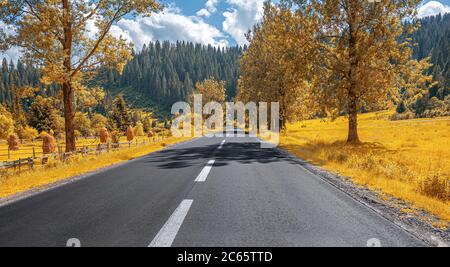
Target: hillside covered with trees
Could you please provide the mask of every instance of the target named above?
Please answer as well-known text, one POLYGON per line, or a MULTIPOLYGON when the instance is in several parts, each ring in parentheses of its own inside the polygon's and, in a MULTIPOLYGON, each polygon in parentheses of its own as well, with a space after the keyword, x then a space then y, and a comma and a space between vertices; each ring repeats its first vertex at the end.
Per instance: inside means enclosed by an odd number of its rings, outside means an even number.
MULTIPOLYGON (((102 70, 100 79, 110 92, 116 92, 126 88, 125 97, 132 102, 133 95, 138 94, 150 100, 150 104, 155 104, 166 110, 170 110, 171 105, 176 101, 185 100, 193 92, 195 84, 209 78, 225 81, 227 96, 231 100, 236 94, 237 82, 239 75, 238 61, 245 48, 235 47, 219 48, 186 42, 178 42, 173 44, 167 41, 161 42, 157 41, 146 46, 138 53, 134 55, 132 60, 126 65, 122 75, 113 70, 102 70)), ((146 108, 145 102, 134 106, 146 108)))
POLYGON ((411 35, 412 42, 418 44, 413 49, 413 56, 419 60, 430 57, 431 68, 427 72, 433 76, 434 84, 426 90, 416 95, 406 91, 402 91, 402 98, 397 108, 397 118, 427 117, 446 116, 450 115, 450 20, 450 14, 446 14, 423 18, 420 22, 421 27, 411 35))

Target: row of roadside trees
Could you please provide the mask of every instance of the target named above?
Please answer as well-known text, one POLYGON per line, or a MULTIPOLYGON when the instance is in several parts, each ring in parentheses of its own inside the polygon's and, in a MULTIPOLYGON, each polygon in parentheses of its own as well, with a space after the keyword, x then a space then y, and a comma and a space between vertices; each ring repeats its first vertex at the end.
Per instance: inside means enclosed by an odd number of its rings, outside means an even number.
POLYGON ((432 85, 432 77, 424 74, 430 66, 429 59, 415 60, 412 55, 414 45, 409 38, 404 38, 418 27, 417 23, 403 23, 407 21, 415 22, 416 9, 420 1, 382 0, 378 1, 356 0, 336 0, 332 1, 312 0, 282 0, 277 4, 265 3, 264 18, 248 35, 249 47, 241 60, 241 76, 237 98, 245 102, 249 101, 280 102, 280 125, 285 128, 286 122, 315 117, 330 117, 335 118, 340 115, 348 115, 349 121, 347 143, 356 144, 360 142, 358 134, 358 112, 382 109, 401 92, 407 90, 416 95, 432 85))

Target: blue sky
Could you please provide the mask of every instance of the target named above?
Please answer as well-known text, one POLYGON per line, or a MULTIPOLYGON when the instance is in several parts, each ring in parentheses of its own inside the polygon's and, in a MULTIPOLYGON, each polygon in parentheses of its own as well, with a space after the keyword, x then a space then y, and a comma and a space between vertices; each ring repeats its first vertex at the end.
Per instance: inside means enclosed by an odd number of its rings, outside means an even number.
MULTIPOLYGON (((164 11, 147 18, 138 17, 136 18, 126 18, 120 21, 111 29, 111 33, 116 36, 122 36, 134 44, 136 50, 140 50, 144 44, 158 40, 168 40, 173 42, 181 40, 204 44, 209 44, 220 47, 226 46, 243 45, 247 43, 245 36, 249 29, 262 18, 263 4, 264 0, 158 0, 166 6, 164 11)), ((433 1, 424 1, 424 5, 419 8, 419 16, 422 17, 441 13, 450 12, 450 0, 435 0, 433 1)), ((0 53, 0 57, 5 56, 16 61, 20 54, 18 48, 14 48, 4 53, 0 53)), ((96 28, 93 22, 88 27, 92 33, 96 33, 96 28)))

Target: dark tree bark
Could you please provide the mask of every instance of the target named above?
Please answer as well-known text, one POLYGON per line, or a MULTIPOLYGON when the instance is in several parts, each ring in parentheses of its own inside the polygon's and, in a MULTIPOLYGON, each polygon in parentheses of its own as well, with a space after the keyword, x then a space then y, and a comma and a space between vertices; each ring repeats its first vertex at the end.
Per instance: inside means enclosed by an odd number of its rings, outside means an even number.
POLYGON ((349 123, 347 143, 352 144, 356 144, 360 143, 357 126, 358 127, 357 119, 358 107, 357 103, 358 99, 356 92, 357 86, 356 77, 356 72, 358 67, 358 63, 356 43, 357 43, 356 20, 354 10, 351 9, 351 5, 348 6, 349 22, 349 59, 350 67, 348 73, 349 84, 348 87, 348 109, 349 123))
POLYGON ((350 93, 349 96, 348 110, 349 122, 348 134, 347 143, 354 144, 356 144, 361 143, 360 142, 358 134, 357 110, 357 103, 356 96, 352 93, 350 93))
POLYGON ((71 82, 67 82, 62 85, 64 104, 65 129, 66 139, 66 152, 71 152, 76 150, 75 133, 75 127, 74 120, 75 114, 73 104, 74 94, 73 89, 70 83, 71 82))
MULTIPOLYGON (((63 95, 64 109, 65 126, 66 140, 66 152, 71 152, 76 150, 75 128, 74 121, 75 114, 74 107, 74 93, 71 81, 71 76, 62 84, 63 95)), ((62 3, 63 4, 64 18, 63 26, 64 30, 64 38, 62 43, 65 53, 65 57, 63 63, 66 73, 70 74, 72 71, 72 67, 71 63, 72 55, 71 56, 73 38, 72 27, 70 18, 71 14, 70 5, 68 0, 63 0, 62 3)))

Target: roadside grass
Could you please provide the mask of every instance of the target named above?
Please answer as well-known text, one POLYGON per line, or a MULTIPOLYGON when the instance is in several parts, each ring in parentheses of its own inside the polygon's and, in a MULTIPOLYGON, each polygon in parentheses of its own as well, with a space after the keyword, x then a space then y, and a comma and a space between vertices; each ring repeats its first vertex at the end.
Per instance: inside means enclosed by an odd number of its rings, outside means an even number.
POLYGON ((345 145, 347 133, 347 118, 339 118, 335 121, 313 120, 289 124, 280 141, 282 147, 301 158, 329 170, 351 178, 353 182, 384 193, 403 200, 420 209, 427 211, 450 223, 450 118, 408 120, 404 121, 389 121, 390 111, 379 112, 359 115, 359 134, 363 144, 356 146, 345 145))
POLYGON ((159 150, 169 145, 188 140, 190 138, 181 138, 169 137, 161 141, 137 147, 129 148, 103 154, 97 156, 93 155, 89 155, 85 157, 80 156, 72 159, 64 163, 59 161, 50 161, 45 167, 36 169, 33 171, 25 171, 18 174, 4 173, 0 173, 0 198, 7 197, 18 193, 45 186, 56 182, 63 181, 72 177, 80 175, 126 161, 134 159, 159 150))

